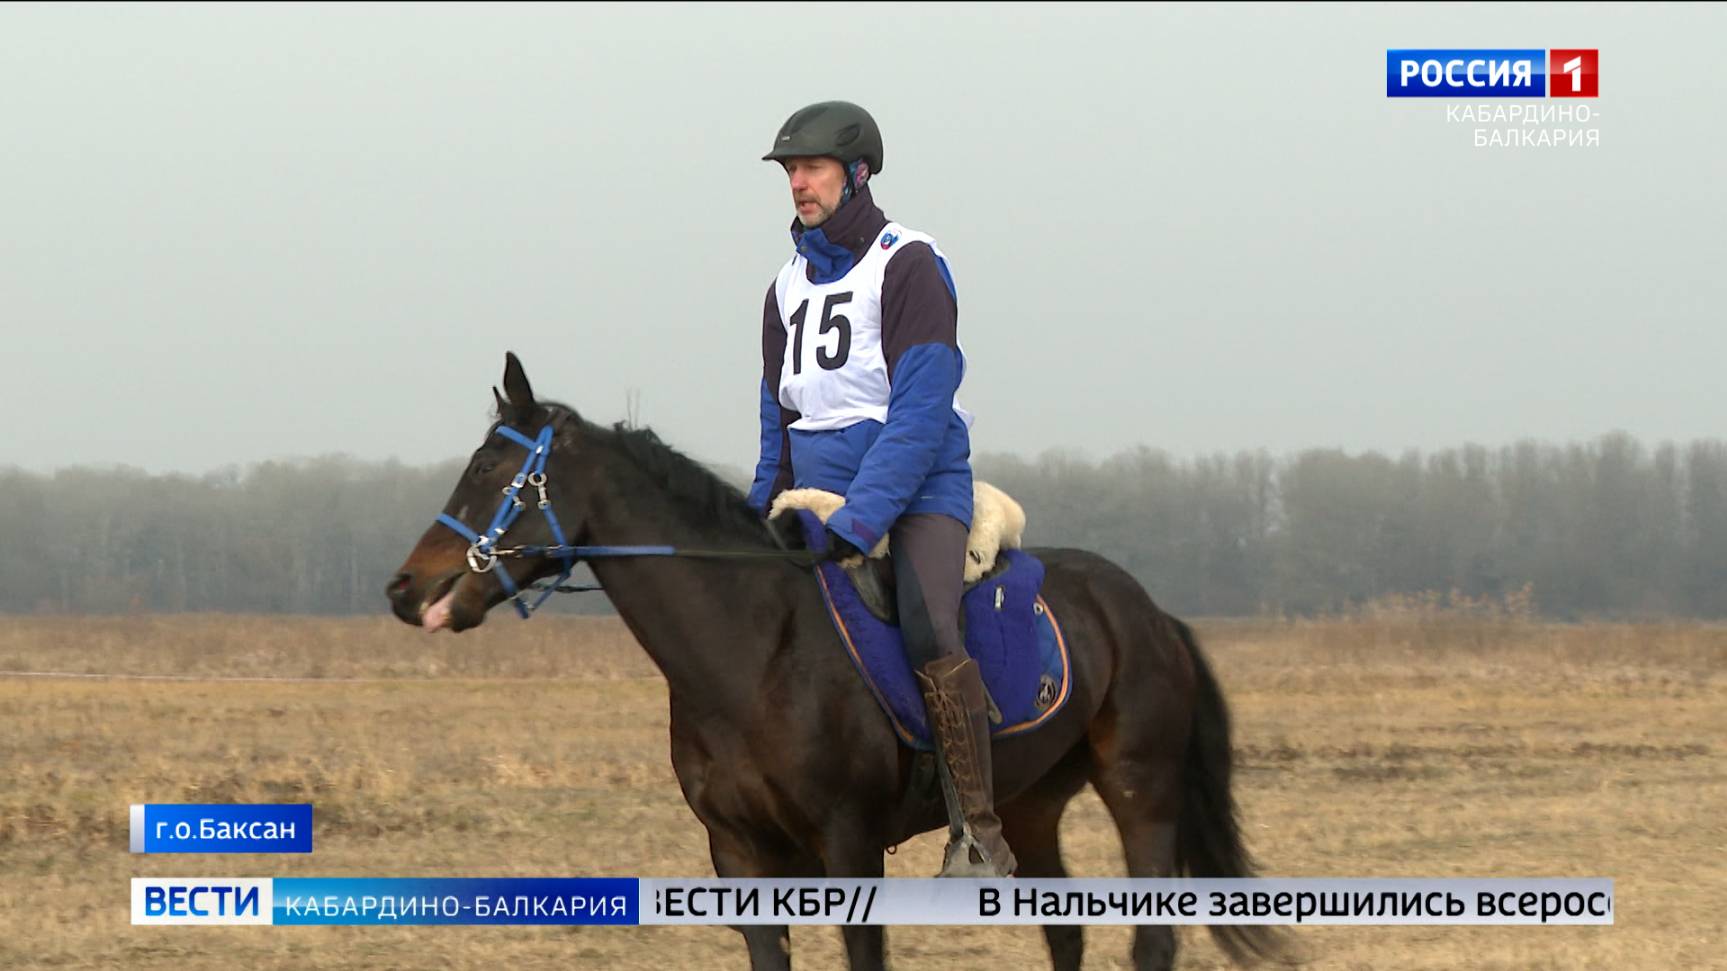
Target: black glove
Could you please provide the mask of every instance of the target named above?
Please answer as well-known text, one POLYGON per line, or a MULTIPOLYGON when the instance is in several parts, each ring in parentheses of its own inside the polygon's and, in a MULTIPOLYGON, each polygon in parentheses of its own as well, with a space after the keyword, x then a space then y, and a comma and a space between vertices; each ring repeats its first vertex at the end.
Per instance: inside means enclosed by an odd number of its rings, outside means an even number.
POLYGON ((836 562, 855 557, 863 557, 864 552, 829 528, 824 530, 827 541, 827 550, 816 558, 816 562, 836 562))

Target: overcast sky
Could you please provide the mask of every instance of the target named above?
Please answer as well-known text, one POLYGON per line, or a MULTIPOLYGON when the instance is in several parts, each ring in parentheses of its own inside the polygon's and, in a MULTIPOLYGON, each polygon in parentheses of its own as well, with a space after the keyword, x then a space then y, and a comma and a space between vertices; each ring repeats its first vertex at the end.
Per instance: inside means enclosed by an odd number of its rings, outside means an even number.
POLYGON ((520 353, 537 390, 609 423, 637 389, 641 420, 693 455, 742 468, 755 462, 761 296, 789 252, 790 198, 780 169, 759 159, 783 118, 807 102, 840 98, 863 103, 884 128, 885 169, 872 186, 888 216, 937 237, 956 276, 975 452, 1072 449, 1097 459, 1139 443, 1183 455, 1259 448, 1436 449, 1470 442, 1577 441, 1622 428, 1650 442, 1722 436, 1727 410, 1727 69, 1727 8, 1576 6, 1081 7, 881 5, 521 7, 485 6, 7 6, 0 9, 0 325, 6 349, 0 463, 40 470, 87 462, 184 471, 335 452, 420 463, 465 454, 479 443, 506 349, 520 353), (1470 124, 1446 121, 1444 102, 1384 96, 1387 47, 1600 48, 1599 148, 1475 148, 1470 124))

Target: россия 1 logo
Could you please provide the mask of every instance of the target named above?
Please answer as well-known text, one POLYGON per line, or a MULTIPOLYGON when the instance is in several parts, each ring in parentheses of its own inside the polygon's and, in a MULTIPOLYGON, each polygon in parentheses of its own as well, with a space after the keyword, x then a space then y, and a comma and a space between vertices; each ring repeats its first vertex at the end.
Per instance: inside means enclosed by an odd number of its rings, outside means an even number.
POLYGON ((1387 49, 1386 86, 1387 97, 1409 97, 1598 98, 1598 49, 1387 49))
POLYGON ((1571 97, 1598 98, 1598 49, 1593 49, 1550 49, 1549 97, 1571 97))

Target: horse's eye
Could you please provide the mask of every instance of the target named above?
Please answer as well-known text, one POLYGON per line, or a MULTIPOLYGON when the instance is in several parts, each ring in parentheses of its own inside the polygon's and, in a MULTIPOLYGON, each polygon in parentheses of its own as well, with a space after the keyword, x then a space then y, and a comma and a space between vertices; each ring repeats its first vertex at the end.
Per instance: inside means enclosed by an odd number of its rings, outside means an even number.
POLYGON ((497 466, 496 461, 486 460, 480 460, 473 471, 476 476, 483 476, 493 471, 497 466))

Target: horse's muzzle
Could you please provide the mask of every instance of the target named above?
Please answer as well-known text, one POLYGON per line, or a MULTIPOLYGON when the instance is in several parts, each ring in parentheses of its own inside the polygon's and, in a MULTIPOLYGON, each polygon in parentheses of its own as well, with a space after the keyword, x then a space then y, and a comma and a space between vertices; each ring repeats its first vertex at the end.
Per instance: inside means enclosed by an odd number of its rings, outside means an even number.
POLYGON ((397 617, 405 622, 418 626, 420 622, 420 605, 417 598, 412 594, 415 587, 413 573, 403 572, 395 575, 387 587, 386 592, 392 611, 397 617))

